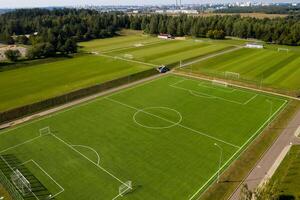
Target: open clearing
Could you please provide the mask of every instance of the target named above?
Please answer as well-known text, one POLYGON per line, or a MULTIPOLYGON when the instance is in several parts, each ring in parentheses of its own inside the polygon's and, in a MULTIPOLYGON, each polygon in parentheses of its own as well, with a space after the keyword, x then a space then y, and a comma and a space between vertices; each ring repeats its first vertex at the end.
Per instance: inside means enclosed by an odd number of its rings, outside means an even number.
POLYGON ((239 73, 242 78, 254 81, 258 83, 262 82, 262 83, 272 87, 289 89, 296 90, 300 90, 300 67, 299 69, 300 61, 300 56, 299 52, 290 51, 289 53, 280 51, 280 52, 274 49, 265 49, 261 50, 253 49, 248 49, 244 48, 230 53, 221 55, 186 67, 184 68, 195 73, 199 72, 208 73, 217 73, 232 72, 239 73))
POLYGON ((289 152, 286 156, 283 161, 280 165, 271 179, 271 183, 275 183, 277 186, 279 191, 282 198, 293 199, 298 199, 300 196, 300 172, 299 168, 300 158, 300 146, 298 145, 294 145, 296 146, 292 146, 289 152))
POLYGON ((13 108, 33 103, 69 92, 78 89, 93 85, 125 76, 131 74, 149 69, 149 66, 137 63, 126 62, 119 60, 101 57, 91 56, 81 56, 74 58, 65 60, 26 67, 8 71, 0 72, 0 111, 4 111, 13 108))
MULTIPOLYGON (((0 152, 2 165, 11 163, 5 159, 7 155, 14 155, 52 194, 57 199, 113 199, 139 199, 190 200, 197 199, 206 188, 215 180, 219 169, 220 150, 222 149, 221 168, 226 168, 239 154, 284 108, 288 101, 279 97, 231 87, 227 87, 206 82, 173 75, 168 75, 160 78, 95 100, 19 126, 5 131, 0 132, 0 152), (118 187, 129 180, 133 182, 133 188, 124 196, 119 195, 118 187), (51 132, 44 134, 40 134, 39 129, 50 126, 51 132)), ((33 190, 32 199, 39 199, 38 193, 33 190)))

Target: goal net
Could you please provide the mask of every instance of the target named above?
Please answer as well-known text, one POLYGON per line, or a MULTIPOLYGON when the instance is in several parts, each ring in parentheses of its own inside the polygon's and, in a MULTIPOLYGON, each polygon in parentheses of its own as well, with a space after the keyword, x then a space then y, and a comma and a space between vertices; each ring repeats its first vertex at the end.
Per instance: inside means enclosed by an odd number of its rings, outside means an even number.
POLYGON ((50 127, 46 127, 39 129, 40 136, 51 134, 51 132, 50 127))
POLYGON ((289 51, 289 49, 285 48, 278 48, 277 50, 278 52, 283 51, 288 53, 289 51))
POLYGON ((31 185, 30 183, 17 168, 16 171, 15 169, 11 175, 11 180, 13 183, 17 188, 23 195, 23 196, 31 192, 32 192, 31 185))
POLYGON ((131 54, 124 54, 124 58, 131 59, 133 59, 133 55, 131 54))
POLYGON ((227 87, 228 87, 228 83, 224 81, 214 80, 212 80, 212 85, 216 86, 227 87))
POLYGON ((240 74, 235 72, 226 71, 225 73, 225 77, 231 79, 239 79, 240 78, 240 74))
POLYGON ((119 195, 122 196, 126 194, 131 190, 132 190, 132 181, 126 181, 125 183, 120 186, 119 187, 119 195))

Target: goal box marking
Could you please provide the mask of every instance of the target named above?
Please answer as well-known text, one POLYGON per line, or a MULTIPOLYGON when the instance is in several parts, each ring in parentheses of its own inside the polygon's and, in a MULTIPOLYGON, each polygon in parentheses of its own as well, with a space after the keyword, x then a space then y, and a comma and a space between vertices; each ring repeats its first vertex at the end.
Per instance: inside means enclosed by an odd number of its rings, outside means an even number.
POLYGON ((212 80, 212 85, 216 86, 227 87, 228 87, 228 83, 224 81, 214 80, 212 80))
POLYGON ((45 127, 40 129, 39 130, 40 136, 42 136, 51 134, 51 132, 50 127, 45 127))

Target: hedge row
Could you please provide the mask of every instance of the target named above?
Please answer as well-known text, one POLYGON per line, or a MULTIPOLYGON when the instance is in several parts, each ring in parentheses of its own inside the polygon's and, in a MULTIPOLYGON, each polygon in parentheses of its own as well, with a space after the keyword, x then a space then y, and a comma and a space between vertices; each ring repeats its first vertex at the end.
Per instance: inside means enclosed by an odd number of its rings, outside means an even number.
POLYGON ((0 112, 0 123, 11 121, 15 119, 23 117, 28 115, 60 105, 94 94, 108 90, 112 88, 116 87, 149 77, 158 73, 156 69, 153 68, 148 70, 140 72, 120 78, 103 83, 99 84, 89 87, 81 89, 59 96, 58 96, 27 105, 10 110, 4 112, 0 112))

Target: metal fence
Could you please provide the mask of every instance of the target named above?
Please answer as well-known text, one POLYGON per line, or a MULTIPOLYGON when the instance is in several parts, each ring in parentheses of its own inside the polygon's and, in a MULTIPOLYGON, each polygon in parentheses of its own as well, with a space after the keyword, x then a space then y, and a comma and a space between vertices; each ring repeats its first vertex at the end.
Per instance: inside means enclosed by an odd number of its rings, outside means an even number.
POLYGON ((10 181, 4 174, 0 168, 0 181, 1 185, 5 186, 4 187, 12 198, 12 199, 17 200, 24 200, 24 198, 22 196, 13 185, 10 181))

